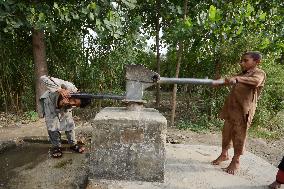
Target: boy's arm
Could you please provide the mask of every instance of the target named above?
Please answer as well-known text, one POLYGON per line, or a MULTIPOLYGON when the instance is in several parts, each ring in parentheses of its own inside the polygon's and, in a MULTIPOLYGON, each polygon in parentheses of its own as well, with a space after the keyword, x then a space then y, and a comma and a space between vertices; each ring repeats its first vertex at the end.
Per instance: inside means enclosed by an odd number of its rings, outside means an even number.
POLYGON ((58 99, 60 96, 60 101, 58 103, 59 107, 61 107, 69 105, 69 98, 71 97, 70 92, 69 90, 65 89, 61 89, 57 90, 57 92, 59 96, 58 99))
POLYGON ((227 86, 236 84, 236 80, 233 76, 232 78, 227 78, 216 80, 214 80, 212 84, 213 86, 214 87, 227 86), (219 82, 221 80, 224 82, 219 82))
POLYGON ((261 85, 261 84, 263 81, 265 77, 265 74, 261 72, 256 74, 255 74, 251 76, 239 76, 235 77, 237 82, 246 84, 251 85, 256 87, 260 85, 261 85))

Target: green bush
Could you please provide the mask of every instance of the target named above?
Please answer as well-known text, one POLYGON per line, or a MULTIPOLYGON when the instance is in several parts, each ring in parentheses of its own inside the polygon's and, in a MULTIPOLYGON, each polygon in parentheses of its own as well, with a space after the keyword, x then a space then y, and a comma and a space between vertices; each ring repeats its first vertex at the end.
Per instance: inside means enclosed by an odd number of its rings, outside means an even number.
POLYGON ((209 119, 209 116, 204 114, 202 116, 198 117, 195 121, 191 120, 180 120, 177 125, 178 128, 181 129, 189 129, 192 131, 197 132, 201 132, 212 131, 221 128, 223 124, 223 122, 222 120, 217 118, 213 118, 209 119))
POLYGON ((38 113, 34 111, 29 111, 24 113, 24 117, 30 121, 34 122, 38 120, 39 118, 38 113))

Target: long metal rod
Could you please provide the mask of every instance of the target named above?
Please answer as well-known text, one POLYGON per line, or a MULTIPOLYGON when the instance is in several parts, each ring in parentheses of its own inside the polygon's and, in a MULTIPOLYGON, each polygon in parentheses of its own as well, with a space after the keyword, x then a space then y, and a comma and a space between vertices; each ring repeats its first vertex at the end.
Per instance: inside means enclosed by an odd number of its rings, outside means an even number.
POLYGON ((87 98, 102 99, 108 99, 123 100, 125 99, 125 95, 120 95, 104 94, 98 94, 82 93, 71 93, 71 97, 76 98, 76 97, 79 98, 87 98))
POLYGON ((125 98, 125 96, 117 95, 103 94, 96 94, 98 95, 93 95, 93 98, 98 99, 111 99, 120 100, 124 100, 125 98))
POLYGON ((205 85, 220 84, 224 84, 224 80, 222 79, 218 80, 206 79, 187 78, 174 78, 160 77, 160 79, 156 82, 163 84, 167 84, 165 83, 172 84, 201 84, 205 85))

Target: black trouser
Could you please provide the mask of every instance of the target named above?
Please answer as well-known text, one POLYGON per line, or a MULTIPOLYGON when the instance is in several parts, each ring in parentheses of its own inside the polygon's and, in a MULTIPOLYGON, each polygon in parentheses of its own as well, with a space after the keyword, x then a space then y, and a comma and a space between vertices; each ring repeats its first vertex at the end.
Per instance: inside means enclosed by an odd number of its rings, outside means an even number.
MULTIPOLYGON (((52 131, 48 130, 48 134, 51 142, 54 148, 55 147, 61 147, 61 133, 58 131, 52 131)), ((65 131, 66 137, 67 135, 68 143, 72 145, 76 144, 75 134, 74 130, 69 130, 71 131, 65 131)))

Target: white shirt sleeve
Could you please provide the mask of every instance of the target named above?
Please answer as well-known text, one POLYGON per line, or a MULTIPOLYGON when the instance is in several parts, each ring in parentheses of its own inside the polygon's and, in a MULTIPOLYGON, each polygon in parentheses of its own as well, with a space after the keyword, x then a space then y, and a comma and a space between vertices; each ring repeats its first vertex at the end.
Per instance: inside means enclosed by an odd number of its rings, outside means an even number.
POLYGON ((49 76, 44 75, 40 77, 41 83, 43 83, 46 88, 51 91, 54 92, 60 89, 65 88, 71 91, 72 92, 77 92, 78 90, 74 84, 68 81, 67 81, 57 78, 49 76))

